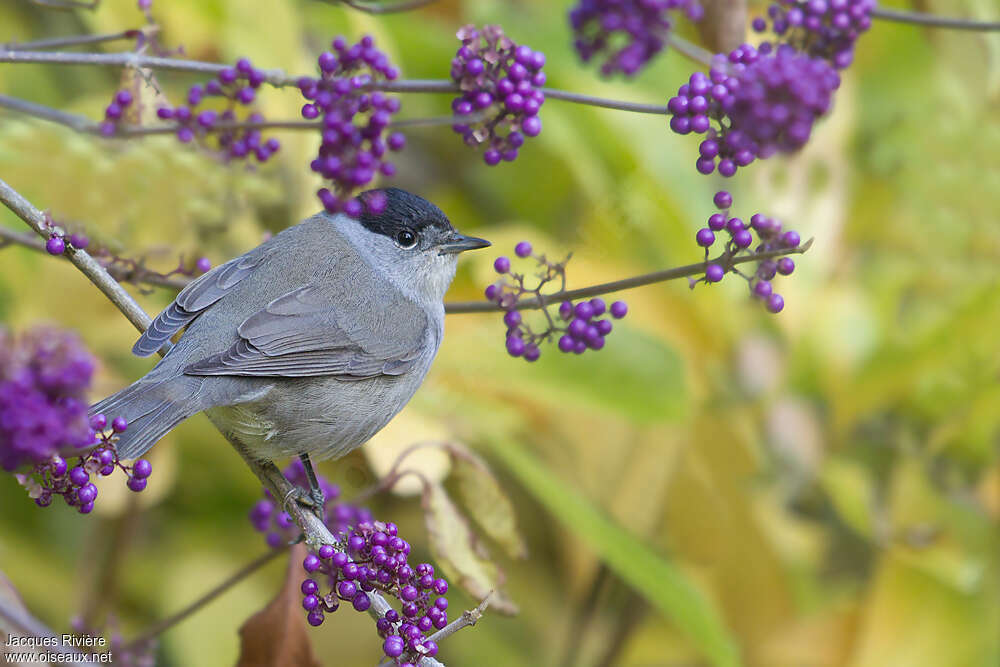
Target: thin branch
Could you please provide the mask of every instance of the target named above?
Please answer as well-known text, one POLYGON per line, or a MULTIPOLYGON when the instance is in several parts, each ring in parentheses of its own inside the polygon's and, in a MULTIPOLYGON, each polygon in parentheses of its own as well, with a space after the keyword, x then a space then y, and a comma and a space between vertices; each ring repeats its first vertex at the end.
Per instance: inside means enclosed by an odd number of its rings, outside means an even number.
POLYGON ((148 36, 160 30, 156 25, 141 29, 131 29, 114 33, 94 35, 81 35, 46 39, 20 43, 14 42, 9 42, 3 45, 4 49, 12 51, 37 50, 98 44, 127 39, 134 39, 144 34, 148 36))
POLYGON ((641 113, 664 115, 668 114, 668 108, 664 105, 639 103, 603 98, 549 88, 543 88, 546 99, 554 99, 597 107, 641 113))
POLYGON ((877 6, 871 10, 871 17, 879 19, 889 21, 939 28, 976 31, 1000 31, 1000 21, 985 22, 968 19, 938 16, 934 14, 885 8, 877 6))
POLYGON ((430 636, 427 641, 434 641, 438 643, 460 630, 466 627, 474 626, 479 620, 489 605, 490 599, 493 596, 491 591, 481 602, 476 608, 464 611, 461 617, 453 621, 440 630, 430 636))
POLYGON ((695 62, 706 66, 711 67, 713 59, 715 54, 681 37, 672 33, 667 35, 666 42, 669 46, 682 55, 695 62))
POLYGON ((387 14, 413 10, 431 4, 435 0, 404 0, 400 2, 378 3, 359 2, 356 0, 334 0, 359 11, 371 14, 387 14))
POLYGON ((91 10, 96 9, 99 5, 101 0, 29 0, 34 4, 49 8, 58 9, 86 9, 91 10))
POLYGON ((215 587, 210 590, 178 612, 156 623, 125 644, 121 650, 125 652, 141 649, 147 644, 168 629, 184 620, 195 613, 222 594, 279 556, 286 554, 287 550, 283 548, 277 548, 269 551, 256 558, 215 587))
MULTIPOLYGON (((26 63, 123 67, 137 69, 145 68, 216 75, 229 65, 147 55, 133 52, 123 52, 103 54, 32 51, 20 51, 5 49, 0 51, 0 63, 26 63)), ((287 75, 282 69, 263 70, 267 81, 275 86, 295 85, 298 78, 287 75)))
MULTIPOLYGON (((104 138, 126 138, 174 134, 182 127, 187 127, 176 123, 170 123, 151 125, 119 125, 113 135, 104 135, 101 130, 101 124, 82 115, 66 112, 50 107, 25 100, 0 94, 0 107, 23 113, 32 117, 60 124, 82 133, 100 136, 104 138)), ((317 130, 323 127, 321 120, 296 120, 218 121, 209 128, 199 128, 199 131, 210 133, 243 129, 317 130)), ((393 128, 446 125, 475 122, 483 118, 482 113, 462 116, 440 116, 420 118, 405 118, 392 121, 388 126, 393 128)))
MULTIPOLYGON (((545 295, 543 299, 534 298, 521 301, 516 304, 515 309, 519 310, 540 308, 546 305, 566 300, 574 300, 602 295, 675 279, 692 276, 704 273, 707 263, 718 263, 727 268, 741 263, 764 260, 787 255, 804 253, 812 246, 813 238, 795 248, 777 250, 735 257, 720 256, 714 259, 632 277, 573 290, 564 290, 556 293, 545 295)), ((450 302, 445 304, 446 313, 474 313, 503 311, 504 309, 494 302, 484 301, 450 302)))
MULTIPOLYGON (((0 50, 0 63, 29 63, 147 68, 215 74, 229 66, 220 64, 143 55, 134 53, 90 54, 80 54, 60 52, 24 51, 0 50)), ((607 99, 545 87, 543 91, 547 97, 568 102, 619 110, 662 115, 667 113, 666 106, 607 99)), ((422 80, 421 79, 375 82, 369 88, 389 92, 434 93, 458 93, 460 88, 454 81, 443 79, 422 80)), ((299 77, 290 76, 282 70, 265 70, 267 81, 276 87, 296 85, 299 77)))
POLYGON ((30 248, 37 251, 45 252, 45 242, 30 234, 15 231, 0 225, 0 239, 4 240, 4 245, 15 244, 30 248))

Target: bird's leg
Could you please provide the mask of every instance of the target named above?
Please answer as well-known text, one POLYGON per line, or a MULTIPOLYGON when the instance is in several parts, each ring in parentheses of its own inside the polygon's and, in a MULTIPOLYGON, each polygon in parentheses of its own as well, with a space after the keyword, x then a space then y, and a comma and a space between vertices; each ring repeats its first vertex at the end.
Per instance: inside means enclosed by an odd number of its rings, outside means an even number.
POLYGON ((300 454, 300 460, 302 461, 309 484, 310 498, 313 504, 313 510, 322 521, 324 518, 325 497, 321 489, 314 471, 308 454, 300 454))

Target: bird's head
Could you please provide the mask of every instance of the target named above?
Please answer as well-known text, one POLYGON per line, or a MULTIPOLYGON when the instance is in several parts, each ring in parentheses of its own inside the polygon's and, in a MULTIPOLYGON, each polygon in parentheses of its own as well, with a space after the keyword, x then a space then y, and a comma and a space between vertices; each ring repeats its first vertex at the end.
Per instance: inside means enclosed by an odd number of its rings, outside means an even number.
POLYGON ((441 301, 454 276, 458 256, 461 252, 491 246, 489 241, 459 233, 439 208, 421 197, 396 188, 365 191, 359 197, 366 206, 357 223, 368 232, 360 237, 382 271, 403 287, 410 289, 431 300, 441 301))

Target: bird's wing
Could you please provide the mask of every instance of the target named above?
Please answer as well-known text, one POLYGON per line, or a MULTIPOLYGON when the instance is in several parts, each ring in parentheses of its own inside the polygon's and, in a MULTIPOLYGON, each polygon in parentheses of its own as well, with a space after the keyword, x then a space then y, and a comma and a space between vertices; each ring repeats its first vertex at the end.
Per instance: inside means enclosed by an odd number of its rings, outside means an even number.
POLYGON ((214 269, 196 279, 186 286, 169 306, 157 316, 135 344, 132 350, 133 354, 142 357, 150 356, 158 350, 179 330, 190 323, 207 308, 218 301, 262 264, 268 253, 263 246, 257 248, 214 269))
POLYGON ((346 379, 403 374, 418 360, 426 342, 428 316, 416 303, 393 291, 380 290, 380 309, 346 307, 334 305, 331 292, 311 283, 285 294, 245 320, 238 328, 239 339, 226 351, 208 357, 186 367, 184 373, 192 375, 222 375, 279 377, 338 376, 346 379))

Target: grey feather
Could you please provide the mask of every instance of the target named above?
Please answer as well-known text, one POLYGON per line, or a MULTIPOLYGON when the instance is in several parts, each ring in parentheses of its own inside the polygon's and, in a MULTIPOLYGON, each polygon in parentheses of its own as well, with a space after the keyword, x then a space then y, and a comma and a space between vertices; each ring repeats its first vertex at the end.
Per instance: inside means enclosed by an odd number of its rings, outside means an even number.
POLYGON ((159 314, 135 344, 131 352, 137 356, 143 357, 153 355, 177 332, 192 321, 204 310, 222 298, 259 266, 267 256, 266 251, 261 247, 219 266, 196 279, 184 288, 169 307, 159 314))
POLYGON ((371 311, 352 314, 336 306, 337 295, 331 288, 313 284, 301 287, 274 300, 242 322, 237 331, 240 339, 225 352, 211 356, 186 367, 184 373, 194 375, 222 375, 284 377, 334 376, 369 377, 380 375, 398 375, 408 371, 419 357, 427 337, 427 315, 415 301, 397 297, 385 304, 377 324, 371 311))

